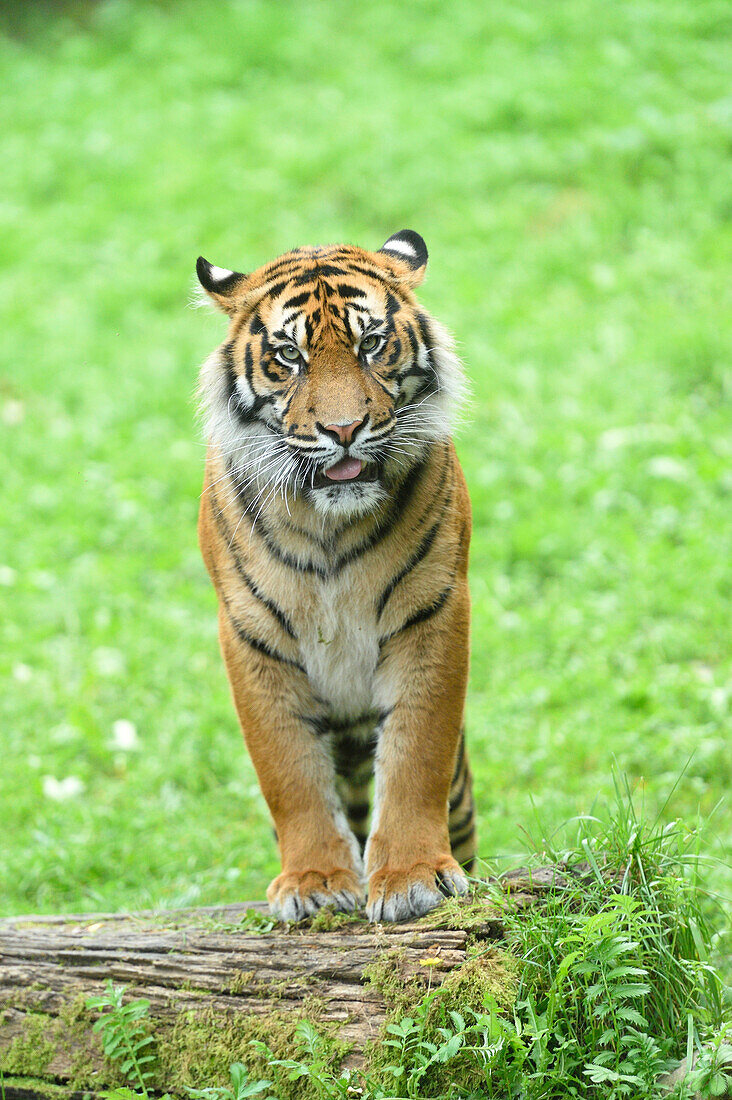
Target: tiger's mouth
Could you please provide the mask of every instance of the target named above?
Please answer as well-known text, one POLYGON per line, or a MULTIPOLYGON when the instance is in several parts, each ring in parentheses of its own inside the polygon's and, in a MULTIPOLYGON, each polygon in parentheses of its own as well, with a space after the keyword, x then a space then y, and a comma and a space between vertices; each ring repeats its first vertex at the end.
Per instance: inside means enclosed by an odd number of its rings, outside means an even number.
POLYGON ((312 488, 317 489, 329 487, 345 486, 377 481, 379 477, 379 469, 377 465, 352 457, 346 457, 328 468, 319 470, 315 475, 312 484, 312 488))

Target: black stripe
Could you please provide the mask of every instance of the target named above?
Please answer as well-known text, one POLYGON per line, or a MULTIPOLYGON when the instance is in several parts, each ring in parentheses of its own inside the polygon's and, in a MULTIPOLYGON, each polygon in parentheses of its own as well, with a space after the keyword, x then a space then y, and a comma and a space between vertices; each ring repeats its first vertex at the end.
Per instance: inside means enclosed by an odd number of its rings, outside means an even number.
POLYGON ((317 269, 314 267, 308 269, 292 279, 293 286, 301 286, 307 283, 315 283, 317 274, 317 269))
MULTIPOLYGON (((276 560, 294 571, 302 573, 312 573, 325 581, 331 574, 328 569, 310 561, 302 563, 297 559, 282 549, 273 539, 264 522, 261 515, 257 522, 255 530, 264 543, 268 551, 276 560)), ((239 474, 230 465, 229 470, 230 476, 237 490, 237 495, 245 505, 244 510, 246 511, 253 506, 253 502, 247 491, 246 485, 242 482, 239 474)))
POLYGON ((292 376, 291 372, 278 361, 274 356, 269 360, 262 355, 260 362, 260 366, 264 374, 270 381, 281 385, 289 380, 292 376))
POLYGON ((448 813, 454 814, 459 808, 466 796, 466 792, 470 786, 470 773, 467 768, 462 773, 462 777, 460 783, 460 788, 457 794, 452 794, 448 803, 448 813))
MULTIPOLYGON (((416 363, 407 369, 399 372, 399 377, 400 383, 410 377, 417 377, 422 378, 425 382, 434 380, 434 374, 430 371, 428 372, 416 363)), ((422 386, 415 392, 415 396, 420 393, 422 386)))
POLYGON ((451 785, 454 784, 457 779, 463 763, 465 748, 465 741, 464 730, 461 730, 460 736, 460 740, 456 756, 456 760, 451 785))
POLYGON ((310 299, 311 295, 311 291, 306 291, 293 296, 283 303, 283 309, 287 309, 299 307, 305 304, 310 299))
POLYGON ((329 731, 329 726, 327 720, 320 716, 310 716, 299 714, 296 717, 310 727, 317 736, 325 736, 329 731))
POLYGON ((376 373, 372 373, 372 378, 388 397, 393 401, 394 397, 391 391, 381 380, 376 373))
POLYGON ((358 769, 373 759, 376 747, 376 739, 372 737, 367 740, 359 740, 351 738, 340 739, 333 744, 333 755, 336 772, 341 778, 347 778, 358 769))
MULTIPOLYGON (((236 570, 253 596, 265 607, 270 611, 284 631, 296 641, 297 637, 285 612, 272 600, 261 592, 258 585, 247 572, 236 550, 229 545, 229 553, 233 560, 236 570)), ((231 531, 221 509, 217 510, 218 500, 212 486, 210 491, 211 501, 211 506, 215 522, 224 540, 229 544, 231 539, 231 531)))
POLYGON ((460 834, 463 829, 470 824, 472 826, 474 819, 474 808, 472 804, 469 809, 459 820, 448 825, 448 828, 451 835, 454 833, 460 834))
POLYGON ((275 602, 258 590, 256 583, 240 566, 238 555, 234 554, 235 565, 242 578, 252 594, 263 606, 267 608, 277 621, 282 628, 292 639, 297 640, 297 637, 287 616, 279 607, 275 602))
POLYGON ((272 278, 282 270, 289 269, 298 269, 302 263, 301 257, 294 257, 292 253, 299 253, 301 249, 293 249, 288 253, 281 257, 272 261, 265 265, 263 272, 264 277, 266 281, 272 278))
POLYGON ((343 314, 343 321, 346 331, 349 342, 352 344, 355 342, 355 337, 353 331, 351 327, 347 309, 344 309, 343 314))
POLYGON ((349 262, 349 273, 356 272, 367 276, 371 278, 375 281, 383 285, 387 282, 387 278, 383 270, 376 267, 370 268, 361 263, 349 262))
POLYGON ((464 832, 457 836, 450 835, 450 841, 451 849, 456 849, 474 836, 475 830, 474 821, 471 821, 470 825, 464 832))
POLYGON ((342 283, 337 285, 337 291, 343 298, 365 298, 367 295, 363 289, 349 284, 342 283))
POLYGON ((429 329, 429 323, 427 315, 422 313, 417 313, 417 321, 421 340, 428 354, 432 351, 432 336, 429 329))
MULTIPOLYGON (((256 422, 262 409, 273 400, 273 395, 255 395, 251 404, 247 404, 237 386, 238 377, 235 367, 235 363, 232 346, 228 344, 222 348, 227 390, 227 409, 234 412, 240 424, 247 425, 256 422)), ((245 375, 250 388, 254 392, 248 362, 251 358, 251 352, 248 345, 245 352, 245 375)))
POLYGON ((442 591, 438 597, 430 604, 416 612, 411 616, 397 629, 379 640, 380 647, 382 647, 396 636, 402 633, 413 626, 426 621, 439 612, 446 602, 453 590, 453 586, 451 585, 442 591))
POLYGON ((349 820, 355 822, 359 823, 365 820, 369 813, 370 805, 368 801, 346 804, 346 813, 349 820))
POLYGON ((240 622, 231 612, 228 602, 222 594, 222 600, 230 621, 239 638, 253 649, 272 660, 290 666, 307 675, 305 668, 297 662, 279 653, 265 642, 246 631, 240 622))
POLYGON ((401 355, 402 347, 401 341, 398 337, 394 337, 394 347, 385 365, 389 367, 393 366, 397 361, 401 355))
POLYGON ((402 304, 398 299, 391 291, 387 291, 387 302, 386 307, 387 319, 391 319, 400 309, 402 304))
POLYGON ((463 774, 462 779, 458 793, 450 797, 448 805, 449 814, 451 814, 458 809, 462 802, 469 784, 470 780, 469 772, 466 768, 463 774))
POLYGON ((437 533, 441 525, 445 510, 444 508, 434 524, 425 535, 417 548, 400 571, 393 577, 380 596, 377 606, 377 618, 380 618, 385 606, 394 590, 397 586, 427 555, 433 543, 437 533))
POLYGON ((268 288, 266 292, 269 297, 276 297, 281 294, 283 290, 287 287, 289 280, 285 279, 268 288))
POLYGON ((418 360, 418 344, 415 332, 411 322, 405 320, 405 327, 412 355, 413 362, 416 363, 418 360))
MULTIPOLYGON (((327 263, 317 264, 318 278, 333 275, 348 275, 349 271, 346 268, 332 264, 327 263)), ((329 287, 328 289, 333 289, 329 287)))

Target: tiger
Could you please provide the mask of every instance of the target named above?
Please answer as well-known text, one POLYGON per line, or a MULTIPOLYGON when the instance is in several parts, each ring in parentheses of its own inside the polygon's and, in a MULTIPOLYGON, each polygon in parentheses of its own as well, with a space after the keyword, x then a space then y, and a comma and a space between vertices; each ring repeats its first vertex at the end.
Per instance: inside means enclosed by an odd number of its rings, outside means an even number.
POLYGON ((369 921, 402 921, 422 916, 448 896, 465 894, 476 847, 472 781, 462 724, 468 674, 470 606, 467 575, 472 508, 451 435, 467 386, 451 335, 420 306, 413 292, 424 277, 429 253, 421 235, 408 229, 392 235, 377 252, 350 245, 295 248, 249 274, 218 267, 199 256, 195 269, 206 300, 229 316, 227 336, 201 367, 199 390, 207 447, 198 529, 201 552, 217 595, 219 640, 238 720, 274 825, 282 869, 266 891, 271 912, 278 920, 299 922, 324 907, 351 913, 365 905, 369 921))

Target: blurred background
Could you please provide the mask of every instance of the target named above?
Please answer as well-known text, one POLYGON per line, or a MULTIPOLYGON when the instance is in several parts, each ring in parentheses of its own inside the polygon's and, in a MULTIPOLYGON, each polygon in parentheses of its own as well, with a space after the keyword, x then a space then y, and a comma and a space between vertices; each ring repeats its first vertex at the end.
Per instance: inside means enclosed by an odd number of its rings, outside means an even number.
POLYGON ((195 528, 204 452, 192 398, 199 363, 223 336, 224 320, 189 308, 195 258, 247 271, 295 245, 348 241, 373 249, 402 227, 422 233, 432 257, 420 298, 456 334, 474 393, 458 446, 474 505, 472 674, 467 719, 476 783, 481 852, 495 866, 521 856, 523 829, 542 839, 575 814, 599 812, 617 767, 651 816, 709 821, 705 843, 715 887, 731 889, 732 672, 730 610, 732 591, 732 283, 732 94, 729 72, 732 10, 726 0, 497 0, 339 3, 334 0, 101 0, 97 3, 4 4, 0 10, 0 463, 0 743, 0 913, 200 904, 260 897, 279 866, 268 815, 238 730, 216 641, 216 603, 197 549, 195 528))

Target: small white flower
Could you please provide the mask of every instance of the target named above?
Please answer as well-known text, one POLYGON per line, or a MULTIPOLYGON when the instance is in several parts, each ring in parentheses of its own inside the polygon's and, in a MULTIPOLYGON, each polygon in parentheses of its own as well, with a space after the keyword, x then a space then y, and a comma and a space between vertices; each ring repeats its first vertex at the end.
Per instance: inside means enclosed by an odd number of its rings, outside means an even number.
POLYGON ((7 399, 2 406, 2 419, 5 424, 9 426, 14 426, 22 422, 25 414, 25 410, 23 402, 15 399, 7 399))
POLYGON ((12 671, 14 679, 20 683, 27 683, 32 679, 33 671, 29 665, 19 662, 14 665, 12 671))
POLYGON ((133 751, 140 748, 140 743, 135 725, 130 721, 126 719, 121 719, 114 722, 112 728, 112 732, 111 747, 120 751, 133 751))
POLYGON ((100 675, 112 677, 120 674, 124 671, 125 665, 124 654, 120 651, 110 647, 99 647, 93 651, 92 657, 96 672, 100 675))
POLYGON ((710 699, 713 709, 721 713, 725 713, 728 707, 729 695, 727 687, 722 686, 714 688, 711 692, 710 699))
POLYGON ((52 776, 44 776, 42 780, 42 787, 44 796, 56 802, 67 801, 78 797, 85 791, 85 784, 78 776, 68 776, 63 779, 59 780, 52 776))
POLYGON ((682 462, 672 456, 664 455, 659 455, 650 459, 647 465, 648 472, 651 476, 681 482, 689 481, 689 471, 687 466, 682 462))
POLYGON ((9 566, 5 565, 0 565, 0 585, 8 587, 13 586, 17 578, 17 574, 16 570, 9 566))

